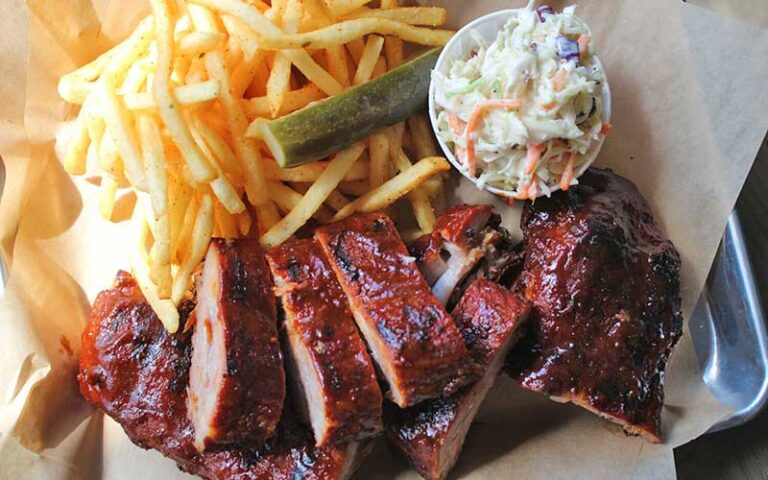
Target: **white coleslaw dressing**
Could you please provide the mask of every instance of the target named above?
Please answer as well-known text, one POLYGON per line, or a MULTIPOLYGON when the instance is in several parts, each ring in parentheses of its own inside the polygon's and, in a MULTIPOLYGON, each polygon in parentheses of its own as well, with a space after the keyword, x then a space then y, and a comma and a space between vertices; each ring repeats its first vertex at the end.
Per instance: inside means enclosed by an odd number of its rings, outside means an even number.
POLYGON ((549 195, 555 184, 564 189, 578 182, 575 173, 587 159, 587 154, 608 130, 603 121, 602 87, 605 74, 594 55, 590 31, 583 21, 574 16, 574 7, 568 7, 560 13, 534 10, 532 1, 527 8, 515 10, 494 41, 489 43, 478 35, 472 35, 476 46, 465 58, 453 59, 447 73, 433 72, 434 98, 437 114, 436 132, 451 148, 465 171, 471 173, 473 156, 478 186, 488 185, 511 192, 517 198, 534 198, 540 194, 549 195))

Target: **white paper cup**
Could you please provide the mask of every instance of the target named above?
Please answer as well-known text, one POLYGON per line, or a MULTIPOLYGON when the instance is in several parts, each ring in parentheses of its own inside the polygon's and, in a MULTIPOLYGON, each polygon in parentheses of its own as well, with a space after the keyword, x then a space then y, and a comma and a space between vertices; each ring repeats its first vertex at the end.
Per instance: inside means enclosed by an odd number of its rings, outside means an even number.
MULTIPOLYGON (((460 29, 444 47, 436 63, 435 70, 446 75, 452 61, 457 58, 465 58, 471 49, 476 47, 469 32, 473 30, 489 42, 495 40, 499 31, 510 17, 521 9, 510 9, 496 12, 480 17, 460 29)), ((437 133, 437 107, 435 101, 436 84, 432 81, 430 85, 428 107, 432 128, 445 155, 452 165, 477 187, 498 195, 506 197, 514 197, 515 191, 501 189, 487 184, 478 185, 479 181, 468 174, 444 140, 437 133)), ((595 62, 603 72, 604 78, 602 85, 602 117, 605 122, 610 122, 611 114, 611 96, 610 89, 603 65, 598 56, 594 55, 595 62)), ((597 141, 592 143, 585 156, 585 161, 574 173, 576 178, 582 175, 594 162, 603 144, 605 137, 604 135, 597 141)), ((560 190, 559 184, 549 185, 551 192, 560 190)), ((545 195, 541 191, 538 196, 545 195)))

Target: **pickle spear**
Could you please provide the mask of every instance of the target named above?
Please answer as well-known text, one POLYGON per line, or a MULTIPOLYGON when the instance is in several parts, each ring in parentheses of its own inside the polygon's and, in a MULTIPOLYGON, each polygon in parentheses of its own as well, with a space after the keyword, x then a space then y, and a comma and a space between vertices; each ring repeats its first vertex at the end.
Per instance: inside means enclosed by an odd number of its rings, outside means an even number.
POLYGON ((284 168, 294 167, 305 163, 324 158, 384 128, 403 121, 426 105, 431 74, 440 52, 440 48, 429 51, 374 79, 281 118, 260 123, 260 134, 280 166, 284 168))

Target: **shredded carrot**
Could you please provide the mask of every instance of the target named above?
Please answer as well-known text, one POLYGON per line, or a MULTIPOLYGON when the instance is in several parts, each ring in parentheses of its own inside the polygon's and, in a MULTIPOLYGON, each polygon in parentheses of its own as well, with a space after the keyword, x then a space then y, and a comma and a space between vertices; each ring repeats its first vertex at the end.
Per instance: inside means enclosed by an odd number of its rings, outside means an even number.
POLYGON ((584 53, 586 53, 589 44, 591 40, 591 39, 590 35, 584 34, 583 34, 578 37, 577 41, 580 54, 583 58, 584 53))
POLYGON ((534 174, 529 185, 527 190, 528 198, 531 200, 535 200, 538 195, 538 179, 536 174, 534 174))
POLYGON ((569 152, 567 155, 567 161, 563 172, 561 178, 560 182, 560 186, 561 190, 566 191, 568 190, 570 186, 573 179, 574 171, 575 153, 569 152))
POLYGON ((548 111, 553 109, 557 106, 557 102, 556 101, 552 101, 541 105, 540 107, 544 110, 548 111))
POLYGON ((606 135, 612 131, 613 127, 612 123, 607 122, 603 122, 600 132, 601 134, 606 135))
POLYGON ((559 92, 565 87, 567 74, 564 69, 559 69, 556 73, 552 78, 554 92, 559 92))
POLYGON ((468 122, 466 130, 467 150, 467 165, 469 170, 469 174, 474 177, 476 173, 476 161, 474 144, 472 140, 471 136, 477 127, 482 116, 487 110, 494 108, 520 108, 523 104, 522 100, 518 99, 508 99, 506 100, 491 100, 485 101, 479 104, 472 113, 468 122))
POLYGON ((527 161, 525 171, 524 169, 526 175, 529 175, 534 172, 541 158, 541 146, 528 141, 527 146, 527 161))
POLYGON ((455 146, 456 156, 460 163, 466 165, 467 161, 467 150, 462 147, 458 146, 455 146))
POLYGON ((456 115, 451 112, 446 112, 449 122, 449 124, 455 135, 459 135, 463 134, 466 124, 456 115))

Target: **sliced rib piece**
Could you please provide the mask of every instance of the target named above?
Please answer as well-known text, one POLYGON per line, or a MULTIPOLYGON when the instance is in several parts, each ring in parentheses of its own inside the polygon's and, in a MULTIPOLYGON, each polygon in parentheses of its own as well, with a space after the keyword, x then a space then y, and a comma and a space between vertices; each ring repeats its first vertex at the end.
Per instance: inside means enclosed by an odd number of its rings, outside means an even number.
POLYGON ((195 327, 192 342, 188 411, 195 430, 195 444, 200 452, 214 445, 237 443, 258 446, 274 434, 280 418, 285 398, 285 377, 277 330, 276 304, 272 288, 271 276, 258 241, 254 239, 226 240, 213 238, 206 256, 198 283, 195 327))
POLYGON ((409 251, 417 260, 418 266, 427 282, 430 286, 434 285, 443 274, 447 271, 448 267, 446 260, 449 254, 443 251, 443 240, 439 235, 433 232, 432 234, 424 234, 409 246, 409 251))
POLYGON ((382 430, 382 395, 376 379, 374 367, 352 317, 347 300, 319 244, 313 238, 292 242, 270 250, 267 257, 285 313, 284 325, 289 348, 286 354, 295 372, 293 378, 298 385, 296 390, 301 399, 302 409, 311 423, 318 446, 361 439, 374 435, 382 430))
MULTIPOLYGON (((348 478, 367 452, 365 444, 357 443, 321 448, 314 447, 311 432, 292 417, 289 410, 284 413, 276 434, 261 449, 226 446, 214 452, 198 453, 194 446, 193 428, 186 411, 191 345, 191 335, 182 331, 171 335, 165 330, 129 274, 120 272, 112 289, 101 293, 97 298, 91 311, 90 321, 84 333, 78 378, 81 392, 87 401, 119 422, 131 440, 142 448, 152 448, 176 461, 181 469, 208 479, 271 480, 309 479, 320 480, 348 478)), ((182 323, 191 309, 191 305, 185 305, 181 312, 182 323)))
POLYGON ((680 305, 679 256, 672 243, 661 233, 645 200, 631 182, 608 171, 592 168, 581 177, 578 186, 526 206, 521 221, 527 245, 523 277, 525 296, 534 304, 534 312, 526 334, 510 358, 510 372, 525 388, 547 394, 559 401, 570 401, 621 424, 627 432, 642 435, 654 442, 661 441, 660 418, 663 401, 663 373, 672 348, 680 337, 682 324, 680 305))
POLYGON ((452 391, 469 380, 465 367, 468 363, 467 352, 459 331, 443 307, 431 292, 401 240, 391 220, 384 214, 367 214, 352 217, 318 229, 315 234, 331 263, 341 286, 348 298, 353 315, 376 361, 388 383, 392 400, 402 408, 452 391))
POLYGON ((452 314, 454 319, 461 329, 473 362, 484 374, 476 383, 466 386, 450 396, 431 400, 403 410, 393 407, 387 409, 386 425, 388 438, 403 452, 411 464, 425 479, 444 479, 459 457, 467 433, 480 405, 493 384, 504 363, 505 358, 518 337, 518 328, 525 319, 531 306, 520 296, 495 283, 480 278, 469 287, 452 314))
POLYGON ((491 205, 458 205, 449 208, 437 219, 434 231, 419 238, 410 247, 411 252, 417 260, 417 264, 432 288, 433 293, 450 309, 458 302, 466 288, 477 278, 485 278, 508 285, 518 275, 522 257, 519 250, 506 230, 500 226, 500 215, 493 214, 491 205))
POLYGON ((458 205, 449 208, 440 216, 435 225, 434 234, 439 236, 443 242, 443 247, 449 254, 446 271, 435 282, 432 289, 434 294, 443 304, 447 303, 454 289, 483 256, 483 250, 477 247, 483 243, 483 237, 477 238, 482 229, 491 217, 492 209, 491 205, 480 205, 476 206, 458 205))

